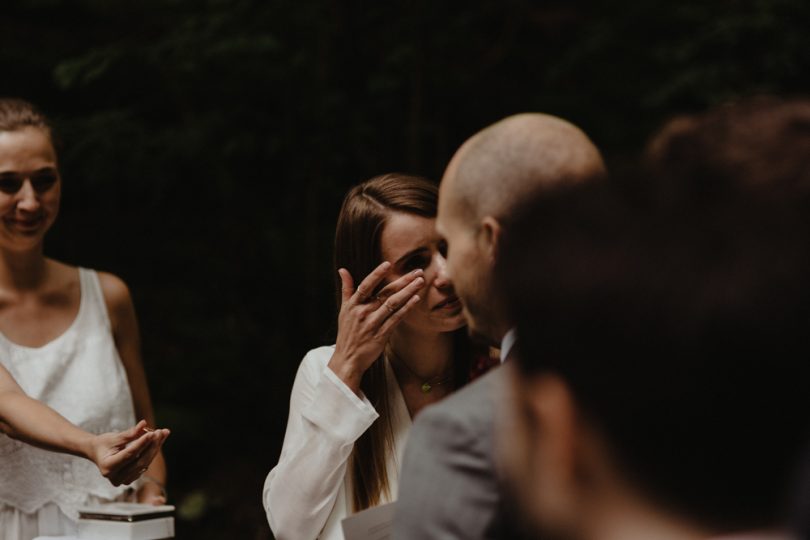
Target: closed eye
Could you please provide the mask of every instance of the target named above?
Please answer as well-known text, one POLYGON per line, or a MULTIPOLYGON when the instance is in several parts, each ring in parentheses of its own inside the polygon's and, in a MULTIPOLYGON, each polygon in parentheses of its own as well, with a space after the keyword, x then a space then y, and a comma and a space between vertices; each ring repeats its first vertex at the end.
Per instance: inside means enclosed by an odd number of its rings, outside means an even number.
POLYGON ((24 180, 22 177, 15 174, 4 174, 0 176, 0 192, 2 192, 10 195, 18 192, 22 186, 24 180))
MULTIPOLYGON (((43 193, 49 190, 59 180, 58 171, 48 168, 33 172, 30 177, 31 184, 34 190, 39 193, 43 193)), ((17 193, 22 187, 26 178, 23 174, 8 172, 0 175, 0 192, 12 195, 17 193)))
POLYGON ((407 272, 418 269, 422 269, 426 268, 429 264, 430 260, 427 256, 421 255, 415 255, 408 258, 403 262, 402 267, 403 271, 407 272))
POLYGON ((31 180, 34 190, 39 193, 43 193, 52 187, 58 181, 58 175, 56 171, 48 170, 40 171, 31 176, 31 180))

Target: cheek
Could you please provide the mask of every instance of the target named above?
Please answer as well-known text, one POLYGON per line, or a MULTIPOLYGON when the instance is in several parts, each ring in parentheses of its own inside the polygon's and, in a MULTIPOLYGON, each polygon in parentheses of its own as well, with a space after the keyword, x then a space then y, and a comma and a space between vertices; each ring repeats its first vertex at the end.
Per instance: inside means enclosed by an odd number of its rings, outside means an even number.
POLYGON ((39 195, 39 202, 42 208, 50 213, 54 213, 59 210, 61 199, 61 188, 60 184, 56 184, 50 189, 39 195))
POLYGON ((42 205, 47 215, 48 222, 52 224, 56 219, 58 215, 60 207, 61 198, 59 193, 58 193, 49 196, 42 199, 42 205))
POLYGON ((536 430, 533 420, 527 407, 521 396, 518 385, 512 385, 509 399, 505 399, 501 412, 500 422, 502 435, 501 454, 505 469, 509 472, 510 481, 519 491, 523 491, 532 483, 528 471, 532 470, 533 442, 535 438, 536 430))
POLYGON ((58 209, 61 201, 61 184, 56 184, 46 195, 45 200, 47 200, 49 205, 58 209))
POLYGON ((6 210, 12 207, 13 205, 13 199, 7 195, 2 193, 0 193, 0 209, 6 210))
POLYGON ((448 273, 450 273, 452 280, 454 276, 458 280, 468 281, 472 270, 478 266, 481 262, 478 258, 476 252, 468 245, 462 245, 455 253, 451 252, 451 259, 447 260, 448 273))
POLYGON ((496 444, 498 464, 504 474, 507 489, 511 496, 511 500, 518 506, 520 515, 524 518, 536 514, 532 504, 535 499, 535 466, 532 462, 534 435, 533 423, 521 392, 521 386, 516 372, 510 364, 497 368, 501 370, 508 370, 510 382, 508 391, 504 392, 498 409, 499 416, 496 426, 497 431, 496 444))
POLYGON ((426 300, 420 292, 420 301, 414 306, 410 310, 407 315, 403 318, 402 323, 413 328, 428 329, 432 329, 432 322, 430 318, 430 314, 426 307, 426 300))
POLYGON ((536 525, 543 522, 545 493, 543 472, 542 453, 537 422, 526 403, 517 398, 511 408, 513 441, 512 447, 506 454, 505 458, 509 460, 507 467, 509 483, 524 516, 530 522, 536 525))

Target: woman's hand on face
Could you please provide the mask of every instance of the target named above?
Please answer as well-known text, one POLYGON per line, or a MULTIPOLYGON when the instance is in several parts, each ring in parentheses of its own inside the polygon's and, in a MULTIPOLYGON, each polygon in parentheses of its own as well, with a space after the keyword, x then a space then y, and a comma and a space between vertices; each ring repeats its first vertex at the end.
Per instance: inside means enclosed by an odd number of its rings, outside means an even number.
POLYGON ((390 262, 383 262, 360 283, 355 291, 353 278, 345 268, 338 271, 342 282, 342 301, 338 322, 338 332, 335 351, 328 365, 355 393, 359 393, 360 383, 363 374, 382 353, 389 336, 396 326, 419 300, 417 293, 424 284, 421 268, 402 276, 384 287, 376 296, 373 293, 391 268, 390 262))
POLYGON ((142 420, 134 427, 120 433, 107 433, 94 436, 91 445, 91 460, 96 464, 100 471, 113 485, 130 484, 142 475, 157 454, 169 433, 168 429, 147 430, 146 422, 142 420))

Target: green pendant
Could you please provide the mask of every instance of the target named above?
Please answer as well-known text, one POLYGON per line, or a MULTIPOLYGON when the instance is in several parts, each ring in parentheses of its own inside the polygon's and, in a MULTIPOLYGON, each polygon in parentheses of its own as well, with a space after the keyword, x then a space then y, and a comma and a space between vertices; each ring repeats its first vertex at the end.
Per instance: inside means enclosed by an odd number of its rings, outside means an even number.
POLYGON ((429 393, 432 389, 432 387, 430 383, 428 382, 424 382, 421 387, 421 391, 424 393, 429 393))

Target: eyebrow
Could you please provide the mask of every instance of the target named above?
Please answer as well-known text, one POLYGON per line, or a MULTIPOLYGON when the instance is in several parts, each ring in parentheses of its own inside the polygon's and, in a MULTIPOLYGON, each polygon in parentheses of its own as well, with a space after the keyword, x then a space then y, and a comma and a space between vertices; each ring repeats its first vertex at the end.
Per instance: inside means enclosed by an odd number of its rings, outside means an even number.
POLYGON ((33 175, 47 172, 51 173, 57 173, 58 169, 56 167, 52 167, 44 167, 31 171, 5 171, 0 172, 0 177, 15 177, 29 175, 33 175))
POLYGON ((429 250, 428 249, 428 248, 424 246, 420 246, 420 247, 414 249, 408 252, 399 258, 395 263, 395 264, 399 264, 400 263, 404 260, 418 253, 429 250))

